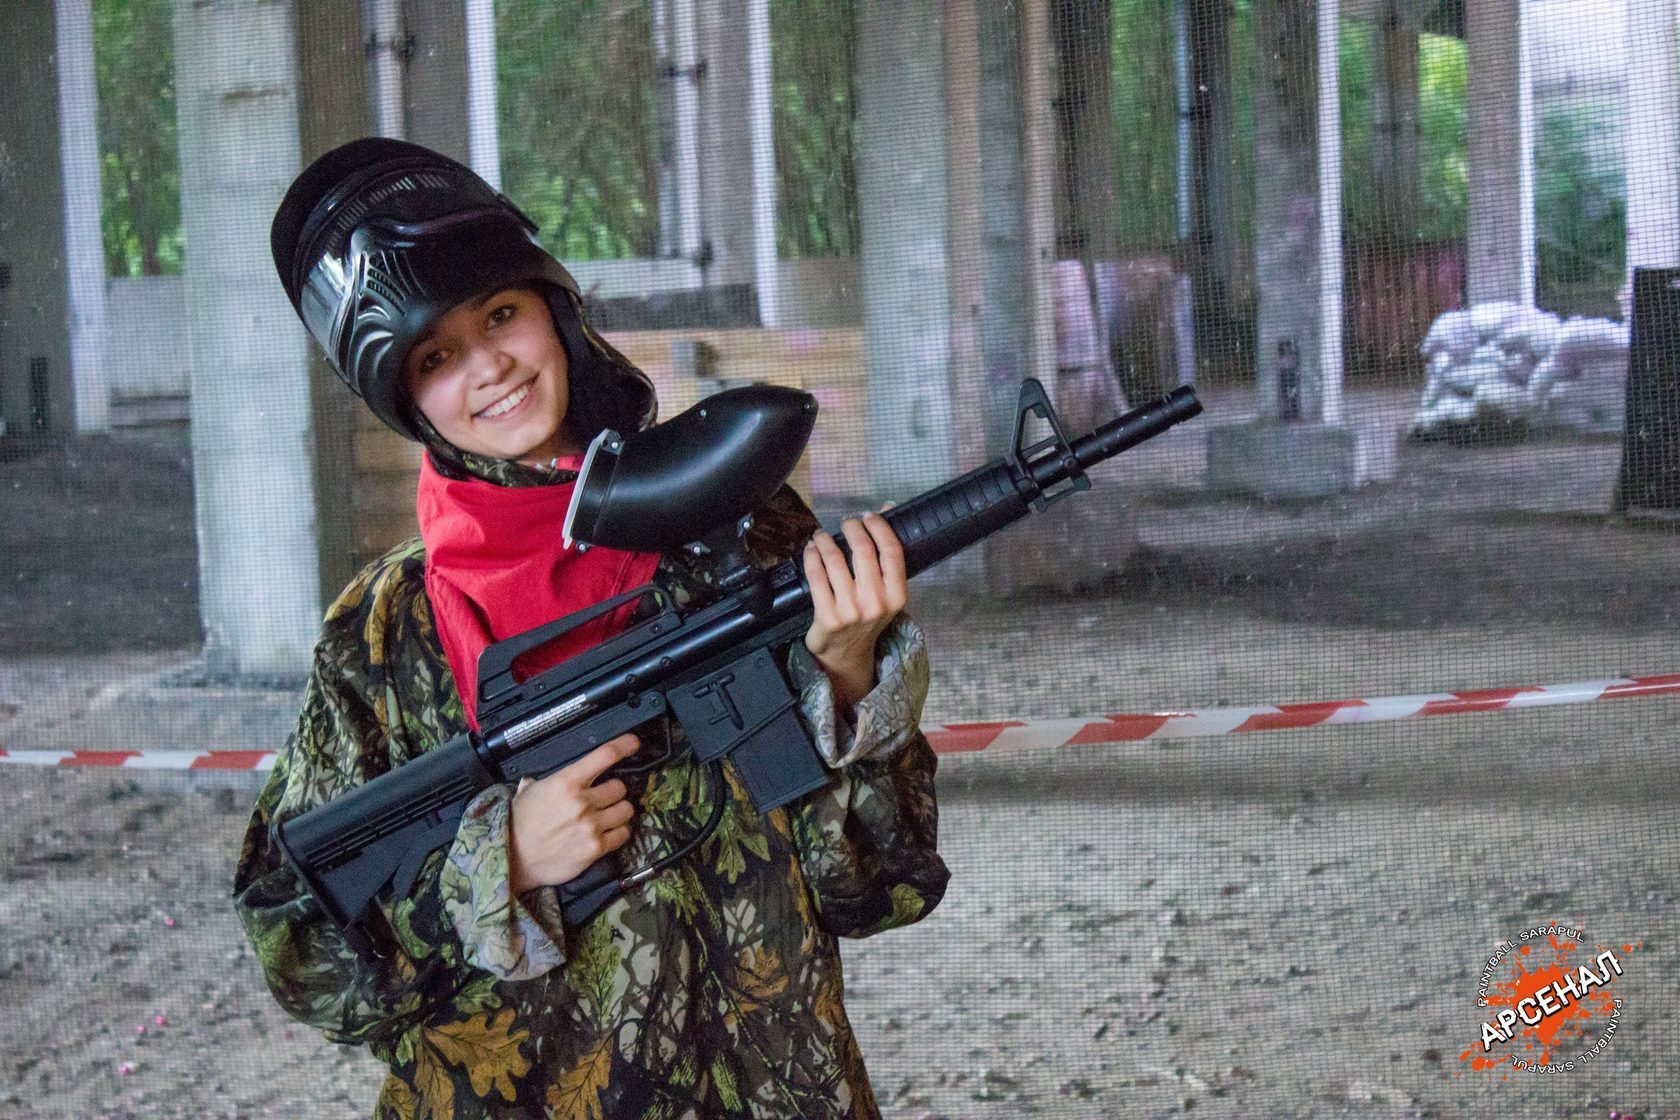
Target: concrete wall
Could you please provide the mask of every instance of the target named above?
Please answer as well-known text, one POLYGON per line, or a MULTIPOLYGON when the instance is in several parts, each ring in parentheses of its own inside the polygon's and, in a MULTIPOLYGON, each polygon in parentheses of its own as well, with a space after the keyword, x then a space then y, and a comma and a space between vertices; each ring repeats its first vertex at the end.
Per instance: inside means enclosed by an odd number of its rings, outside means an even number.
POLYGON ((779 260, 781 326, 785 328, 814 328, 860 326, 863 320, 862 280, 861 263, 857 257, 820 257, 779 260))
POLYGON ((179 275, 112 279, 107 285, 107 331, 105 359, 113 395, 121 397, 183 395, 189 391, 191 364, 186 332, 185 282, 179 275))

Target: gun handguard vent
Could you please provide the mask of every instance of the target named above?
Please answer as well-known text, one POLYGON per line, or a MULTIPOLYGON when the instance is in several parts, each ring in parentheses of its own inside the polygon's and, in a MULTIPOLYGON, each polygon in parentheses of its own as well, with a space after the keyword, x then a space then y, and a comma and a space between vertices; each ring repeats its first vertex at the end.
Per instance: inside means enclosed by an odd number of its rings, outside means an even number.
MULTIPOLYGON (((907 573, 912 576, 1026 515, 1047 492, 1079 476, 1081 472, 1203 411, 1193 390, 1183 386, 1120 417, 1069 444, 1063 443, 1058 423, 1051 423, 1056 439, 1024 448, 1023 427, 1018 418, 1015 451, 1010 457, 991 462, 883 514, 904 547, 907 573), (1054 442, 1056 449, 1035 456, 1029 453, 1054 442)), ((1037 382, 1029 378, 1023 385, 1019 416, 1023 416, 1032 405, 1045 399, 1037 382)), ((840 539, 841 550, 850 558, 849 547, 840 539)))

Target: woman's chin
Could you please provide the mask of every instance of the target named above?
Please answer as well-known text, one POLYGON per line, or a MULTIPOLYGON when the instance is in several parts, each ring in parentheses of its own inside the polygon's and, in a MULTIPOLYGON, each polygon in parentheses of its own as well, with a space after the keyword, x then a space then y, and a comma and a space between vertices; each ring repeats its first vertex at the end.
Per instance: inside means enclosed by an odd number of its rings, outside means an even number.
POLYGON ((549 449, 557 447, 559 440, 554 431, 545 431, 541 425, 515 425, 504 431, 479 431, 474 433, 479 454, 495 458, 531 463, 545 463, 554 458, 558 451, 549 449))

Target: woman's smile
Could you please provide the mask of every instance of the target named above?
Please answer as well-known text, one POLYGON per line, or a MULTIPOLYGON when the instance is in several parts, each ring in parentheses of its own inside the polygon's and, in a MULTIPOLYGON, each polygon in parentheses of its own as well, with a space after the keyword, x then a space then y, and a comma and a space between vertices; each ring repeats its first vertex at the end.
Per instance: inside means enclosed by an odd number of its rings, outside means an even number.
POLYGON ((501 398, 493 404, 477 413, 476 418, 480 420, 496 420, 507 416, 519 410, 531 397, 531 382, 527 381, 519 387, 501 398))

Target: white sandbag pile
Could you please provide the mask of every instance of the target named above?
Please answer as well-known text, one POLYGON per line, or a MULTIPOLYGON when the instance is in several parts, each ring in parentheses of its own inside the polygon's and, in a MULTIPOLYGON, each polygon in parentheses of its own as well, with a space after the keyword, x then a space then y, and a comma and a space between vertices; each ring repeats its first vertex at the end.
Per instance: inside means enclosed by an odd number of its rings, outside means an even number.
POLYGON ((1494 302, 1444 313, 1435 321, 1420 348, 1428 364, 1428 380, 1410 432, 1415 437, 1428 438, 1475 430, 1554 429, 1603 434, 1622 432, 1629 337, 1627 325, 1606 319, 1578 317, 1562 320, 1551 313, 1516 303, 1494 302))

